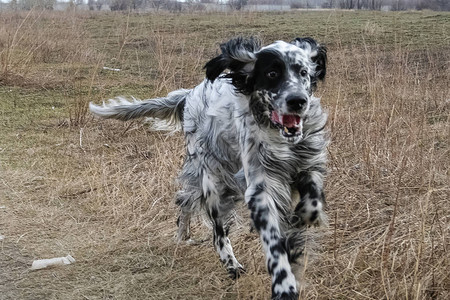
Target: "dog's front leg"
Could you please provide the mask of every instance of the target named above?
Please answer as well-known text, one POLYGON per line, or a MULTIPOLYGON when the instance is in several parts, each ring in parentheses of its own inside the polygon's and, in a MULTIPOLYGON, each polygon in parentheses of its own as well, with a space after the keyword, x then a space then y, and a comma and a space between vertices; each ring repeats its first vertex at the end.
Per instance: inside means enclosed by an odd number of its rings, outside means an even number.
POLYGON ((323 210, 325 205, 325 196, 323 190, 323 178, 324 174, 318 171, 302 171, 298 176, 296 183, 296 188, 300 194, 300 201, 295 209, 295 218, 292 223, 301 226, 313 225, 318 226, 327 225, 327 217, 323 210))
POLYGON ((245 194, 245 199, 248 206, 251 211, 251 217, 255 227, 258 231, 260 235, 266 256, 266 261, 268 270, 272 278, 272 299, 298 299, 297 283, 295 277, 292 272, 288 257, 283 241, 283 236, 281 231, 279 214, 274 199, 266 185, 263 175, 261 173, 257 180, 250 182, 245 194))

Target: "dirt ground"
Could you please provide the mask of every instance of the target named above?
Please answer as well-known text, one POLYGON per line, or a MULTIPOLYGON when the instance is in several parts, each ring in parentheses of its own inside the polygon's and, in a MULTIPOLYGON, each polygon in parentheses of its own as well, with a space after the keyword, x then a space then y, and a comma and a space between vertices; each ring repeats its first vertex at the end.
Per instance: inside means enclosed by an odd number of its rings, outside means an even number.
POLYGON ((329 174, 326 182, 327 208, 330 224, 328 228, 317 229, 319 249, 307 258, 302 299, 450 299, 449 256, 450 210, 449 198, 450 76, 450 13, 404 12, 398 13, 329 11, 269 13, 243 13, 135 14, 72 12, 0 12, 0 254, 0 299, 269 299, 270 282, 258 235, 250 230, 249 214, 244 205, 238 206, 238 216, 230 236, 237 257, 248 271, 236 281, 229 279, 212 246, 211 231, 199 215, 193 222, 193 235, 200 243, 194 245, 175 242, 177 211, 173 201, 177 188, 176 178, 184 157, 182 134, 151 133, 142 121, 125 122, 96 120, 87 111, 87 103, 121 95, 145 98, 164 95, 175 88, 195 86, 203 77, 202 65, 217 53, 219 43, 236 34, 257 35, 267 43, 279 39, 289 40, 297 36, 312 36, 327 45, 329 58, 328 78, 317 92, 329 114, 328 128, 332 141, 329 148, 329 174), (40 270, 30 270, 32 260, 69 255, 75 258, 75 264, 40 270))

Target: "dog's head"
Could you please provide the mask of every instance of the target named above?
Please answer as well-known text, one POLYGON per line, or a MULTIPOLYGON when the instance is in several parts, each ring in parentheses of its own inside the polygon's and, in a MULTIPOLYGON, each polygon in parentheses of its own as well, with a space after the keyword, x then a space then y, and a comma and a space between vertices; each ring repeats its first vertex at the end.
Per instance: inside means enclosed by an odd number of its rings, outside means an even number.
POLYGON ((207 79, 214 81, 226 68, 231 71, 223 77, 230 78, 237 91, 250 97, 250 106, 256 120, 260 125, 269 125, 280 130, 280 135, 290 142, 295 143, 301 141, 303 119, 307 114, 310 107, 312 94, 319 80, 324 80, 326 73, 326 64, 327 60, 326 49, 311 38, 297 38, 290 43, 279 41, 261 48, 259 40, 252 38, 245 39, 240 37, 221 45, 222 54, 208 62, 205 66, 207 79))

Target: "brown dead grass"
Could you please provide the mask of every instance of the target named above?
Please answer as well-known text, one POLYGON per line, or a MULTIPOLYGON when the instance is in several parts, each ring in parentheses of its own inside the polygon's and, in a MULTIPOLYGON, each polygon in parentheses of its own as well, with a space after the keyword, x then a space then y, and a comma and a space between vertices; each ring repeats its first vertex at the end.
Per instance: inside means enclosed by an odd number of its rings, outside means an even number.
POLYGON ((329 124, 332 140, 329 150, 329 174, 326 186, 330 227, 320 241, 323 246, 314 261, 308 261, 304 299, 449 299, 449 179, 449 52, 448 35, 450 24, 450 14, 418 13, 324 12, 158 15, 140 15, 32 12, 28 13, 0 13, 0 42, 0 108, 0 234, 6 237, 0 244, 0 299, 268 299, 270 288, 258 235, 249 232, 248 215, 244 207, 239 207, 240 217, 231 234, 236 254, 249 272, 236 281, 229 280, 211 244, 210 231, 199 218, 194 225, 195 237, 207 240, 199 245, 175 244, 177 210, 172 200, 177 187, 175 180, 184 155, 182 134, 171 136, 150 132, 138 121, 126 123, 93 120, 86 112, 86 102, 124 94, 145 97, 160 95, 178 87, 191 87, 202 79, 202 64, 217 52, 217 44, 238 33, 259 35, 267 42, 277 39, 289 39, 297 35, 311 35, 328 44, 330 61, 328 81, 319 88, 323 103, 330 113, 329 124), (34 272, 29 270, 33 259, 63 256, 70 254, 78 261, 73 265, 34 272), (120 72, 102 70, 103 66, 121 68, 120 72))

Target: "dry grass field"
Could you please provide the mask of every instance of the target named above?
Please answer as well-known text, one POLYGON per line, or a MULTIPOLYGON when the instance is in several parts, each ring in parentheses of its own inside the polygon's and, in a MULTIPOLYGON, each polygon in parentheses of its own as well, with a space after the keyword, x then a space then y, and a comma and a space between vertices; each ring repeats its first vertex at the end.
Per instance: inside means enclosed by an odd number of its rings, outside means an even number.
POLYGON ((195 86, 203 77, 202 65, 217 53, 218 44, 237 34, 257 35, 267 43, 280 39, 289 40, 297 36, 312 36, 329 47, 329 76, 317 91, 330 115, 328 125, 332 141, 329 148, 329 174, 326 185, 330 227, 322 231, 315 259, 308 258, 302 297, 308 299, 450 299, 450 190, 449 183, 450 161, 450 13, 422 12, 391 13, 342 11, 220 14, 137 14, 33 11, 29 12, 0 12, 0 235, 5 236, 0 242, 0 299, 269 299, 270 285, 258 236, 249 231, 249 216, 243 204, 230 236, 237 256, 248 272, 235 282, 229 279, 213 248, 210 230, 199 217, 194 223, 194 237, 206 240, 198 245, 175 244, 177 210, 173 202, 177 186, 175 180, 184 156, 182 134, 151 133, 141 121, 125 122, 95 120, 87 111, 87 103, 120 95, 146 98, 164 95, 175 88, 195 86), (70 254, 76 259, 76 264, 37 271, 30 271, 32 260, 63 256, 70 254))

